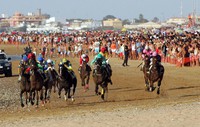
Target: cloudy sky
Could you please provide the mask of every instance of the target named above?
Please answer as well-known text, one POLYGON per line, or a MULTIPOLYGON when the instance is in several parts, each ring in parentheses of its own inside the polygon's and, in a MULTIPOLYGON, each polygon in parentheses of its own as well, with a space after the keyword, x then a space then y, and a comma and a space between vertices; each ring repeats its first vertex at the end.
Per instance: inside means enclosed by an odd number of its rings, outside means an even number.
MULTIPOLYGON (((165 20, 170 17, 177 17, 181 15, 181 0, 0 0, 0 14, 4 13, 10 16, 17 11, 26 14, 29 12, 36 12, 37 9, 40 8, 42 9, 42 13, 47 13, 51 15, 51 16, 55 16, 58 20, 69 18, 84 18, 101 19, 105 16, 109 14, 109 15, 113 15, 118 18, 125 19, 129 19, 138 18, 139 14, 143 14, 146 19, 150 20, 157 16, 160 20, 165 20)), ((199 15, 200 11, 200 0, 182 0, 183 9, 183 16, 186 16, 193 11, 194 3, 196 3, 196 11, 199 15)))

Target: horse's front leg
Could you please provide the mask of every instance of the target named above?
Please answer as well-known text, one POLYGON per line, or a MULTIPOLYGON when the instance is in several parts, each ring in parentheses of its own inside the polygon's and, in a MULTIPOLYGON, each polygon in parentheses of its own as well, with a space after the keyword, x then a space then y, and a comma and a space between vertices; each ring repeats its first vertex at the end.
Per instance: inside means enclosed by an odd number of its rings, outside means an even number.
POLYGON ((67 94, 69 90, 69 88, 64 88, 65 90, 64 98, 66 102, 67 100, 67 94))
POLYGON ((22 96, 23 96, 23 91, 21 90, 20 94, 21 106, 22 107, 24 107, 22 96))
POLYGON ((31 102, 31 105, 34 105, 33 98, 35 97, 35 91, 33 89, 30 90, 30 96, 29 96, 29 101, 31 102), (33 94, 34 93, 34 95, 33 94), (34 97, 33 97, 34 96, 34 97))
POLYGON ((44 106, 44 100, 43 93, 43 89, 41 89, 40 92, 40 99, 42 103, 42 106, 44 106))
POLYGON ((58 88, 58 97, 61 98, 61 92, 62 88, 58 88))
POLYGON ((154 88, 153 87, 153 81, 150 81, 149 91, 152 92, 154 88))
POLYGON ((90 77, 90 73, 89 73, 86 80, 86 88, 89 89, 89 83, 90 77))
POLYGON ((28 107, 28 94, 29 93, 25 92, 26 104, 28 107))
POLYGON ((37 89, 36 92, 36 100, 37 98, 36 103, 36 107, 38 107, 39 99, 39 95, 37 89))
POLYGON ((95 94, 98 95, 99 95, 99 93, 98 88, 99 90, 98 84, 94 84, 96 85, 95 88, 95 94))
POLYGON ((70 92, 71 94, 71 88, 70 87, 67 89, 68 93, 67 91, 68 95, 68 99, 71 98, 70 92))
POLYGON ((47 92, 48 90, 46 86, 45 87, 44 99, 46 103, 47 97, 47 92))
POLYGON ((160 92, 161 80, 158 81, 158 86, 157 93, 159 96, 160 92))

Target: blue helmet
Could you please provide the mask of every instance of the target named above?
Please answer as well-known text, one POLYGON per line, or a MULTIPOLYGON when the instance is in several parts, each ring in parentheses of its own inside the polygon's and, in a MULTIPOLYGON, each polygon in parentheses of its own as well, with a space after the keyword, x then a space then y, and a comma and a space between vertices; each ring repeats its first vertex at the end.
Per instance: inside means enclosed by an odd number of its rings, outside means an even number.
POLYGON ((43 57, 39 56, 38 59, 39 62, 43 62, 44 58, 43 60, 43 57))
POLYGON ((22 59, 24 60, 22 61, 26 61, 24 62, 28 61, 28 58, 25 54, 22 59))

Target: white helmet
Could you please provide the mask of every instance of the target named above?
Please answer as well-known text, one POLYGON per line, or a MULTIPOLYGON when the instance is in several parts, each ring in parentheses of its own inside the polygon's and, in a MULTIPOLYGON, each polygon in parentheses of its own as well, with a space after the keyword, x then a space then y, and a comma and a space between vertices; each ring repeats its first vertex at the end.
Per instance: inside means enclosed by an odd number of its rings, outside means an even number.
POLYGON ((51 64, 52 62, 51 58, 50 60, 49 58, 47 61, 48 64, 51 64))
POLYGON ((82 54, 81 58, 82 56, 82 59, 86 57, 86 54, 82 54))

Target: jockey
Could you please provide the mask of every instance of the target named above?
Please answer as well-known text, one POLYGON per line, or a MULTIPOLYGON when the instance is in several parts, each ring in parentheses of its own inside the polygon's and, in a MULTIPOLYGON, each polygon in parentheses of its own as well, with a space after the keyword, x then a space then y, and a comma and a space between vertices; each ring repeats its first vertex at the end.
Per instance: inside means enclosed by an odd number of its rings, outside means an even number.
POLYGON ((80 58, 80 66, 78 70, 79 72, 79 74, 83 63, 84 62, 86 62, 87 66, 86 64, 86 69, 87 71, 91 71, 91 69, 88 63, 89 61, 89 55, 88 57, 87 53, 83 53, 80 58))
POLYGON ((142 57, 144 58, 145 56, 149 56, 150 57, 152 53, 151 49, 146 45, 144 51, 143 49, 143 53, 142 57))
POLYGON ((94 63, 98 61, 96 60, 100 59, 102 62, 102 66, 105 71, 106 71, 107 75, 109 78, 108 79, 111 84, 112 84, 111 75, 112 75, 111 72, 112 71, 110 66, 108 65, 107 60, 105 57, 106 48, 104 47, 102 47, 101 50, 101 52, 97 54, 93 60, 92 60, 91 64, 95 64, 94 63))
POLYGON ((44 83, 45 82, 48 80, 44 73, 45 67, 45 65, 46 67, 45 62, 42 56, 39 56, 37 60, 38 60, 37 63, 38 71, 43 79, 44 83))
POLYGON ((65 58, 63 58, 62 61, 62 63, 64 66, 65 67, 69 70, 68 71, 72 78, 73 79, 76 77, 74 72, 72 68, 72 63, 71 65, 70 61, 65 58))
POLYGON ((80 66, 81 68, 82 64, 84 60, 87 64, 89 61, 89 56, 86 54, 82 54, 80 58, 80 66))
POLYGON ((36 64, 37 60, 36 62, 36 57, 34 53, 29 53, 27 57, 28 57, 28 59, 29 65, 31 61, 35 62, 36 64))
MULTIPOLYGON (((152 54, 152 52, 148 45, 146 45, 144 50, 143 50, 142 54, 143 61, 146 56, 148 56, 149 60, 152 54)), ((144 65, 144 60, 142 63, 142 65, 140 69, 142 72, 144 65)))
POLYGON ((28 62, 28 57, 25 55, 24 55, 18 66, 18 71, 19 75, 18 82, 21 82, 21 78, 20 69, 22 66, 25 66, 25 72, 23 73, 29 74, 30 68, 28 62))
POLYGON ((47 78, 46 80, 51 79, 50 80, 51 82, 53 80, 52 76, 48 71, 49 69, 56 72, 54 69, 54 64, 52 60, 50 59, 49 58, 46 62, 47 65, 45 65, 44 71, 46 75, 46 79, 47 78))

